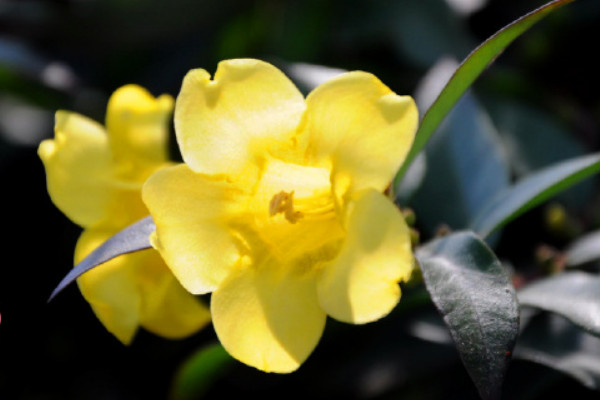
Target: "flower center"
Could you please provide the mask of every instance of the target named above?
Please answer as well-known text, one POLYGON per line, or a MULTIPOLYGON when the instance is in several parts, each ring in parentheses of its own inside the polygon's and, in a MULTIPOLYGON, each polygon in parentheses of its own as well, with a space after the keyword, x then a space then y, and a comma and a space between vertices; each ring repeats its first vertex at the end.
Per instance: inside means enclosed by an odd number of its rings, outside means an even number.
POLYGON ((266 167, 253 197, 253 203, 257 208, 258 215, 263 215, 266 219, 295 224, 301 220, 312 220, 334 210, 334 203, 330 179, 330 171, 326 169, 299 165, 272 159, 266 167), (277 219, 280 215, 285 219, 277 219))
POLYGON ((327 243, 338 238, 343 232, 336 210, 330 179, 330 171, 324 168, 312 167, 276 160, 269 160, 250 200, 249 207, 252 212, 252 223, 255 234, 266 247, 271 255, 287 262, 317 252, 327 243))

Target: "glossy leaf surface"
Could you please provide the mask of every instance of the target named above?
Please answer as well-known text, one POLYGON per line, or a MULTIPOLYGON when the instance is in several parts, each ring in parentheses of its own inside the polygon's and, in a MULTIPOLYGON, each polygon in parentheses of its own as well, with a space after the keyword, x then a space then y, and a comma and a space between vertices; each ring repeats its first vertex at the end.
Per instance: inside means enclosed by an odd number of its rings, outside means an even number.
POLYGON ((494 254, 480 238, 470 232, 458 232, 432 242, 419 250, 417 255, 426 285, 432 299, 448 327, 465 366, 483 399, 500 399, 501 387, 519 329, 519 309, 514 289, 506 272, 494 254))

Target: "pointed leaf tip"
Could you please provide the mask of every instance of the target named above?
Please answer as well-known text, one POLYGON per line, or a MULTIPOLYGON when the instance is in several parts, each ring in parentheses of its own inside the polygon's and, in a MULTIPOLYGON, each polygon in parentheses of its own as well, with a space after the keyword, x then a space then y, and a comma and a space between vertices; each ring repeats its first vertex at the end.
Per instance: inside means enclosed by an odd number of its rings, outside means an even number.
POLYGON ((92 252, 72 269, 62 280, 53 291, 48 300, 48 303, 57 295, 80 276, 84 273, 120 255, 151 248, 149 237, 151 233, 156 230, 154 222, 150 216, 149 216, 129 226, 113 236, 92 252))
POLYGON ((589 155, 573 158, 550 166, 537 171, 522 179, 512 186, 504 190, 492 199, 486 206, 482 207, 480 213, 472 220, 470 228, 482 237, 486 237, 522 214, 582 180, 600 172, 600 152, 589 155))

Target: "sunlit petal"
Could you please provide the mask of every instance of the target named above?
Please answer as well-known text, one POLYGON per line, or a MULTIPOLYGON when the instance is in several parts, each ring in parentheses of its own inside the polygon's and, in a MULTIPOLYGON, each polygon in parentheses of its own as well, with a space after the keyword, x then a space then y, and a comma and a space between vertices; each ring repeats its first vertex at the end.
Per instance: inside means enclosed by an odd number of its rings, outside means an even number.
POLYGON ((347 218, 347 236, 337 257, 322 268, 318 281, 318 293, 321 306, 331 316, 341 321, 355 323, 366 323, 382 317, 389 313, 398 302, 401 294, 398 283, 409 278, 413 268, 413 259, 409 231, 400 213, 386 197, 372 189, 357 193, 356 199, 349 204, 349 212, 347 218))
POLYGON ((307 107, 301 140, 305 141, 307 158, 311 165, 331 168, 335 180, 350 181, 352 191, 370 187, 381 191, 387 187, 402 163, 412 144, 418 121, 418 112, 414 102, 410 96, 398 96, 371 74, 359 71, 344 74, 316 88, 306 99, 307 107))
POLYGON ((38 152, 44 164, 46 171, 48 192, 55 205, 73 221, 81 226, 91 226, 106 218, 114 193, 110 186, 112 172, 111 155, 106 135, 102 126, 94 121, 75 113, 60 111, 56 113, 55 136, 54 140, 46 140, 41 143, 38 152))
POLYGON ((318 304, 314 276, 312 272, 286 270, 284 265, 256 265, 249 268, 238 269, 225 280, 212 295, 211 308, 215 330, 222 344, 232 356, 245 363, 264 371, 275 372, 290 372, 298 368, 315 348, 323 332, 326 316, 318 304))
POLYGON ((228 225, 229 219, 243 212, 245 193, 243 188, 221 180, 212 180, 189 169, 187 165, 183 164, 161 170, 150 177, 143 189, 143 198, 150 211, 157 226, 156 235, 153 239, 153 244, 159 251, 175 275, 186 289, 195 294, 207 293, 214 290, 241 257, 238 244, 228 225))
POLYGON ((108 131, 111 150, 121 178, 129 180, 138 180, 144 178, 168 160, 168 149, 167 145, 169 129, 169 120, 173 107, 173 100, 171 96, 165 95, 155 98, 146 90, 139 86, 130 84, 122 87, 114 92, 109 101, 107 108, 106 126, 108 131))
POLYGON ((252 167, 257 158, 264 157, 269 149, 284 146, 296 129, 305 106, 303 97, 294 85, 280 70, 263 61, 242 59, 221 62, 212 81, 208 72, 200 69, 190 71, 185 78, 175 106, 175 127, 178 141, 184 160, 192 170, 203 173, 237 175, 245 169, 252 167))

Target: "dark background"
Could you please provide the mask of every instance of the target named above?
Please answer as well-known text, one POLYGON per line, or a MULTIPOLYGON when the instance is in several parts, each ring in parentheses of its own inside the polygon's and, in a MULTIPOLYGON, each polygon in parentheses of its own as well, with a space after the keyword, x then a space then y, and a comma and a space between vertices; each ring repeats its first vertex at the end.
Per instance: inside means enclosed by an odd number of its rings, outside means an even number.
MULTIPOLYGON (((123 83, 138 83, 156 94, 177 94, 185 72, 199 66, 213 73, 220 59, 252 56, 270 61, 281 67, 297 62, 373 72, 398 94, 412 94, 427 70, 444 55, 461 60, 477 45, 509 22, 543 4, 540 0, 494 0, 483 3, 480 9, 462 15, 445 1, 321 0, 288 1, 116 0, 0 1, 0 170, 2 226, 0 275, 0 399, 132 399, 167 398, 176 369, 193 351, 216 340, 211 327, 183 341, 168 341, 140 331, 131 347, 123 346, 101 326, 74 285, 47 305, 48 294, 72 266, 72 251, 80 230, 55 208, 46 193, 44 169, 36 153, 38 142, 53 135, 53 114, 58 109, 73 110, 102 121, 108 96, 123 83)), ((429 304, 413 309, 405 304, 390 319, 358 328, 330 321, 316 351, 297 373, 281 376, 265 374, 234 362, 207 395, 219 399, 229 394, 268 397, 444 399, 478 398, 452 346, 424 342, 406 333, 413 315, 437 317, 429 304)), ((532 108, 568 133, 568 144, 582 153, 597 150, 600 115, 597 51, 600 2, 580 0, 545 19, 516 41, 478 81, 474 91, 492 110, 497 99, 532 108)), ((539 399, 566 392, 573 398, 596 398, 597 394, 551 369, 523 361, 513 362, 504 391, 507 399, 539 399)), ((506 229, 497 248, 499 256, 512 259, 518 268, 533 261, 536 246, 543 241, 560 248, 569 240, 543 229, 543 211, 537 209, 506 229)), ((597 226, 599 205, 596 188, 581 202, 563 204, 584 231, 597 226)), ((562 147, 539 150, 563 157, 562 147)), ((502 126, 501 112, 491 115, 495 125, 502 126)))

